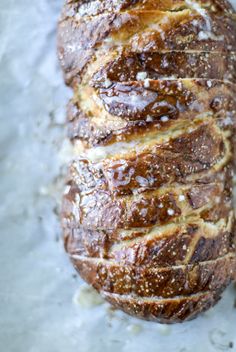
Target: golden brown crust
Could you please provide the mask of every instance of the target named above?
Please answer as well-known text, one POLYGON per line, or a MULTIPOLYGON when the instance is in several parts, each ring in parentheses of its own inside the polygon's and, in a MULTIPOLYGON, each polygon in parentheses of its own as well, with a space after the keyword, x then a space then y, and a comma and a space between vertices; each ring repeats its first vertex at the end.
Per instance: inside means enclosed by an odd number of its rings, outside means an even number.
POLYGON ((86 112, 78 108, 78 97, 71 101, 68 107, 69 133, 72 140, 80 139, 89 145, 98 145, 107 144, 117 141, 126 141, 134 138, 135 135, 140 136, 156 134, 168 130, 173 127, 176 129, 191 122, 193 125, 208 118, 216 118, 221 128, 229 128, 228 122, 230 117, 232 117, 232 122, 229 123, 233 124, 233 113, 236 109, 236 86, 229 83, 223 83, 223 81, 213 80, 174 79, 170 80, 148 80, 148 87, 145 87, 146 82, 120 82, 111 83, 110 87, 106 88, 103 87, 106 81, 99 81, 100 86, 96 91, 92 89, 87 93, 84 88, 80 88, 80 92, 79 99, 88 101, 88 106, 86 112), (98 105, 93 102, 92 95, 96 92, 97 93, 105 107, 105 122, 103 118, 97 119, 94 110, 99 114, 104 114, 98 105))
POLYGON ((100 231, 86 230, 81 228, 65 230, 66 248, 68 252, 72 255, 76 254, 89 257, 109 259, 124 266, 129 265, 152 267, 161 267, 190 264, 195 264, 204 261, 214 260, 234 250, 235 248, 235 236, 231 229, 231 223, 224 226, 219 226, 220 222, 215 224, 206 224, 190 220, 186 223, 178 224, 173 224, 166 228, 162 227, 156 227, 148 231, 134 230, 128 234, 134 238, 121 240, 122 230, 115 233, 111 231, 100 231))
POLYGON ((121 228, 125 229, 147 227, 164 224, 179 218, 189 216, 194 214, 207 221, 215 222, 227 216, 232 207, 232 190, 231 168, 227 167, 219 173, 212 175, 212 179, 198 179, 190 184, 185 182, 176 184, 174 188, 168 187, 156 192, 151 192, 141 194, 138 196, 114 197, 113 193, 109 190, 108 184, 100 172, 99 180, 95 178, 91 183, 92 175, 88 176, 83 182, 82 178, 87 172, 83 166, 79 169, 78 164, 74 164, 71 168, 71 176, 68 180, 68 188, 67 193, 64 197, 63 208, 63 218, 67 220, 67 226, 71 228, 76 228, 80 226, 89 229, 115 230, 121 228), (168 214, 171 208, 171 214, 168 214))
POLYGON ((196 264, 161 268, 157 267, 148 268, 144 266, 125 266, 105 260, 88 258, 81 256, 72 256, 73 265, 83 278, 89 282, 96 290, 123 295, 129 295, 133 294, 142 297, 157 297, 172 298, 176 296, 185 296, 201 292, 205 292, 213 290, 217 290, 228 285, 230 281, 236 277, 236 261, 234 252, 216 260, 210 261, 200 262, 196 264))
POLYGON ((235 87, 229 84, 214 80, 171 80, 150 80, 148 82, 148 88, 145 87, 146 82, 130 82, 114 83, 108 88, 102 87, 98 89, 98 94, 107 111, 113 115, 120 117, 132 119, 145 119, 149 116, 161 120, 161 117, 166 116, 170 119, 177 119, 179 115, 184 116, 185 113, 191 116, 199 114, 204 111, 215 111, 214 101, 219 95, 223 99, 229 108, 229 102, 235 109, 235 99, 232 93, 235 92, 235 87), (232 102, 228 101, 232 96, 232 102), (130 99, 126 99, 128 94, 130 99))
POLYGON ((59 27, 58 41, 59 55, 67 82, 71 83, 79 72, 83 70, 95 55, 98 50, 105 53, 109 50, 126 50, 137 53, 162 51, 165 50, 171 51, 175 50, 180 51, 192 50, 199 51, 236 51, 236 41, 235 36, 236 22, 234 18, 223 13, 216 15, 206 11, 206 16, 194 10, 187 9, 178 12, 174 12, 139 10, 134 10, 122 13, 110 13, 97 16, 88 20, 83 18, 71 17, 62 20, 59 27))
MULTIPOLYGON (((130 8, 150 10, 159 10, 166 11, 170 10, 173 11, 177 11, 182 10, 187 8, 191 8, 191 1, 179 0, 159 0, 154 2, 151 0, 119 0, 121 1, 111 0, 67 0, 64 8, 63 17, 72 17, 77 15, 82 16, 93 16, 98 15, 105 12, 118 12, 126 10, 130 8)), ((214 13, 221 12, 234 13, 234 10, 232 6, 224 0, 209 0, 211 1, 198 0, 196 3, 206 9, 214 13)))
POLYGON ((215 52, 191 52, 181 51, 159 52, 154 52, 135 53, 122 53, 118 55, 118 57, 108 63, 93 75, 93 81, 95 85, 102 86, 102 83, 108 79, 112 82, 122 82, 135 81, 139 72, 145 72, 148 79, 156 80, 167 77, 180 78, 210 79, 225 80, 236 82, 236 75, 235 71, 236 67, 236 54, 233 53, 220 55, 215 52))
POLYGON ((80 181, 81 190, 86 190, 89 186, 92 180, 97 187, 103 183, 108 184, 108 189, 118 195, 135 193, 137 189, 139 194, 146 190, 153 190, 161 186, 175 182, 185 183, 187 178, 196 174, 203 173, 220 163, 224 159, 227 146, 221 136, 210 123, 209 125, 202 125, 192 132, 183 134, 179 137, 172 140, 165 144, 154 144, 146 150, 141 150, 138 154, 130 153, 119 155, 115 158, 106 159, 98 163, 92 163, 88 160, 82 159, 74 162, 71 172, 77 174, 80 181), (185 152, 183 156, 182 152, 184 147, 185 152))
POLYGON ((189 0, 83 0, 67 0, 59 25, 58 46, 59 56, 67 84, 73 88, 74 95, 68 106, 69 137, 73 140, 76 155, 69 171, 63 203, 62 220, 66 250, 81 276, 115 306, 136 317, 167 323, 179 322, 192 319, 215 304, 226 286, 236 278, 236 238, 232 196, 233 157, 234 153, 236 125, 236 21, 235 12, 226 0, 195 1, 189 0))
POLYGON ((103 292, 103 297, 118 309, 121 309, 128 314, 133 315, 141 319, 167 324, 174 323, 178 323, 191 320, 197 317, 201 313, 207 310, 216 304, 221 297, 221 294, 224 288, 223 287, 217 291, 212 291, 205 293, 197 294, 192 296, 178 297, 171 299, 164 300, 163 298, 156 299, 154 298, 141 300, 137 297, 127 296, 121 296, 103 292))

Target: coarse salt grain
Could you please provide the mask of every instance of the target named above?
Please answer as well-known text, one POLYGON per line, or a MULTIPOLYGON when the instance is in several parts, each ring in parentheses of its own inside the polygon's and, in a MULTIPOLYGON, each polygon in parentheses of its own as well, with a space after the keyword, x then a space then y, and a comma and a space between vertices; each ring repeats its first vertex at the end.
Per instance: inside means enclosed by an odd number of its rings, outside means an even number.
POLYGON ((136 79, 139 80, 145 80, 147 77, 147 73, 145 72, 138 72, 136 76, 136 79))
POLYGON ((169 119, 167 116, 162 116, 161 119, 162 122, 166 122, 170 120, 169 119))
POLYGON ((198 35, 198 39, 201 40, 207 40, 209 37, 208 33, 203 31, 200 31, 198 35))
POLYGON ((149 115, 147 115, 146 121, 148 122, 152 122, 153 121, 153 117, 152 117, 149 115))
POLYGON ((173 209, 168 209, 167 211, 168 215, 172 216, 173 214, 174 216, 174 212, 175 213, 173 209))
POLYGON ((207 85, 210 89, 212 87, 212 83, 209 79, 207 82, 207 85))
POLYGON ((185 200, 185 196, 183 195, 179 195, 179 201, 182 202, 185 200))
POLYGON ((144 82, 144 86, 145 88, 149 88, 150 86, 150 80, 149 79, 145 79, 144 82))
POLYGON ((105 88, 109 88, 112 84, 111 80, 110 79, 106 79, 104 82, 104 86, 105 88))

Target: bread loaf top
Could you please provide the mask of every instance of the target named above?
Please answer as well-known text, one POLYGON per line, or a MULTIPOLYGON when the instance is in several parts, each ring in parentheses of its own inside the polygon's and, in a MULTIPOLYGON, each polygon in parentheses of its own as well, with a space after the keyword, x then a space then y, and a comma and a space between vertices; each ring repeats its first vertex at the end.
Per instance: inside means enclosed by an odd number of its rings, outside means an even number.
POLYGON ((59 56, 67 84, 74 90, 74 95, 68 105, 68 124, 69 136, 74 145, 75 156, 68 175, 67 186, 63 201, 62 222, 65 238, 65 247, 81 276, 103 294, 108 301, 132 315, 151 320, 174 322, 191 319, 217 302, 223 290, 236 275, 235 234, 232 196, 236 106, 236 19, 234 10, 227 1, 157 0, 93 0, 89 1, 67 1, 59 24, 58 44, 59 56))

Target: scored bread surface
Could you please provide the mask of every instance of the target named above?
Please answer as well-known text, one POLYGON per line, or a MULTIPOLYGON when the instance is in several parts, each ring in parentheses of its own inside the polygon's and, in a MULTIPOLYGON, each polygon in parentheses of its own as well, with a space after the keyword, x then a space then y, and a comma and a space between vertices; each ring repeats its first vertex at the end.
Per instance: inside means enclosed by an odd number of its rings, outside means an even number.
POLYGON ((74 158, 69 170, 63 202, 62 223, 66 250, 81 277, 101 293, 103 297, 116 307, 136 317, 166 323, 180 322, 192 319, 215 304, 231 281, 236 279, 235 224, 232 195, 234 163, 236 103, 236 15, 230 4, 224 0, 195 1, 189 0, 67 0, 62 12, 58 30, 58 51, 66 82, 73 90, 74 94, 68 105, 67 114, 69 136, 74 146, 74 158))

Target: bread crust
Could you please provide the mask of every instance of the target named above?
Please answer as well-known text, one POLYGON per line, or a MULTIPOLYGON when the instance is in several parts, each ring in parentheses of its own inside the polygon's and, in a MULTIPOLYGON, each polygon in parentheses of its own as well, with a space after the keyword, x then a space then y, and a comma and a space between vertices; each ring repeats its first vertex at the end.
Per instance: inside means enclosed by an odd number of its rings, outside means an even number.
MULTIPOLYGON (((110 12, 114 13, 130 9, 130 8, 150 10, 175 11, 179 11, 187 8, 191 8, 191 1, 187 2, 183 0, 157 0, 154 2, 151 0, 121 0, 117 2, 116 0, 67 0, 66 3, 63 14, 64 17, 73 17, 76 15, 83 16, 94 16, 106 12, 110 12)), ((223 0, 213 0, 207 1, 201 0, 197 0, 196 3, 200 6, 209 11, 215 13, 223 12, 230 13, 234 13, 233 7, 228 3, 223 0)))
POLYGON ((201 292, 207 292, 212 290, 216 291, 228 285, 232 279, 236 277, 235 271, 236 267, 236 262, 234 253, 230 253, 213 261, 198 262, 200 263, 180 266, 166 267, 154 267, 150 268, 145 266, 125 266, 106 260, 96 259, 80 256, 72 256, 73 265, 83 278, 89 282, 97 290, 114 294, 125 295, 136 295, 142 297, 156 297, 173 298, 177 296, 185 296, 195 294, 201 292))
POLYGON ((96 258, 110 259, 122 265, 134 265, 138 266, 144 265, 148 267, 156 266, 160 267, 190 264, 195 264, 199 262, 213 260, 226 254, 235 249, 235 235, 231 229, 231 221, 226 225, 219 228, 211 226, 207 226, 201 222, 188 221, 188 223, 180 224, 172 224, 166 228, 160 227, 156 227, 150 231, 135 231, 131 232, 131 239, 121 240, 122 232, 110 234, 110 231, 92 230, 86 230, 82 228, 68 229, 65 233, 66 248, 70 254, 75 254, 89 256, 96 258), (118 242, 114 242, 118 237, 118 242))
POLYGON ((63 199, 62 215, 65 249, 82 278, 95 288, 104 298, 116 307, 134 316, 163 323, 174 323, 190 320, 217 303, 223 291, 236 277, 236 238, 233 205, 233 171, 235 155, 236 101, 236 15, 230 4, 224 0, 195 1, 189 0, 105 0, 67 0, 58 26, 58 52, 66 83, 75 91, 67 110, 68 134, 74 146, 75 157, 70 166, 66 182, 67 186, 63 199))
POLYGON ((154 298, 142 300, 138 298, 130 296, 121 296, 103 292, 103 297, 115 307, 122 310, 130 315, 134 315, 139 318, 144 320, 153 321, 165 324, 181 323, 182 322, 192 320, 202 313, 216 304, 221 297, 223 287, 219 291, 212 291, 191 296, 179 297, 172 299, 156 299, 154 298))
POLYGON ((179 79, 165 80, 148 80, 148 90, 145 86, 145 82, 115 82, 108 88, 102 88, 103 82, 99 81, 100 87, 95 90, 88 91, 81 89, 80 97, 75 97, 70 103, 68 107, 69 137, 74 141, 78 140, 83 141, 84 145, 89 146, 105 145, 119 141, 128 141, 136 137, 157 135, 173 129, 182 128, 190 123, 193 127, 201 121, 209 119, 217 119, 217 124, 222 128, 228 128, 227 124, 225 125, 226 118, 232 116, 232 128, 234 123, 233 113, 236 109, 236 86, 226 82, 216 80, 190 79, 185 80, 179 79), (94 93, 98 95, 105 107, 105 111, 101 111, 100 107, 94 104, 91 97, 94 93), (79 99, 89 101, 89 108, 83 110, 78 106, 79 99), (132 91, 132 99, 126 99, 132 91), (139 100, 139 106, 135 103, 139 100))
POLYGON ((65 78, 68 84, 73 85, 75 76, 86 68, 87 65, 100 51, 104 57, 107 51, 125 51, 137 53, 171 51, 186 51, 219 52, 236 51, 236 41, 235 37, 236 23, 235 18, 230 15, 223 13, 215 14, 208 12, 207 20, 196 12, 187 9, 179 12, 138 10, 134 10, 122 13, 107 13, 87 19, 83 17, 77 18, 76 16, 63 18, 59 27, 59 37, 58 42, 59 56, 65 74, 65 78), (148 26, 154 19, 157 27, 160 26, 160 30, 154 31, 148 26))

